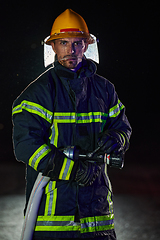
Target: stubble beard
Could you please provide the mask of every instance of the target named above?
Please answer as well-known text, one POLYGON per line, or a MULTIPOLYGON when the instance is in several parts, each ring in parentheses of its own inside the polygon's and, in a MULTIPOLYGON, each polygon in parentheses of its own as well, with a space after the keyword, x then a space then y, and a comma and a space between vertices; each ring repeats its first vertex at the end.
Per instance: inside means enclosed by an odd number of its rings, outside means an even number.
POLYGON ((77 56, 73 55, 71 56, 66 56, 63 58, 59 59, 59 63, 65 67, 69 69, 73 69, 76 68, 80 61, 81 62, 80 60, 79 62, 77 56))

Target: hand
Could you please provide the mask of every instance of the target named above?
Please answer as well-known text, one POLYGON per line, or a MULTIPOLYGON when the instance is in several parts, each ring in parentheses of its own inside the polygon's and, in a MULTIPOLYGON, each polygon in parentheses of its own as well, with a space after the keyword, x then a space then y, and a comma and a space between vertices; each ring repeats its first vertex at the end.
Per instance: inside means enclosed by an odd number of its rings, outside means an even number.
POLYGON ((108 130, 101 134, 98 140, 98 147, 96 153, 96 154, 101 153, 106 153, 110 154, 114 152, 116 155, 124 151, 125 143, 125 138, 117 130, 111 129, 112 130, 108 130))
POLYGON ((86 151, 77 146, 68 146, 67 148, 63 149, 62 150, 65 155, 69 158, 74 160, 75 164, 74 177, 75 175, 74 180, 78 182, 79 185, 84 186, 88 186, 92 184, 100 173, 101 168, 97 163, 89 161, 89 156, 88 156, 86 151))
POLYGON ((79 160, 79 165, 76 173, 75 180, 76 181, 80 184, 79 185, 83 186, 87 186, 92 185, 94 181, 95 181, 99 174, 101 169, 101 167, 94 163, 89 162, 87 161, 83 161, 79 160))

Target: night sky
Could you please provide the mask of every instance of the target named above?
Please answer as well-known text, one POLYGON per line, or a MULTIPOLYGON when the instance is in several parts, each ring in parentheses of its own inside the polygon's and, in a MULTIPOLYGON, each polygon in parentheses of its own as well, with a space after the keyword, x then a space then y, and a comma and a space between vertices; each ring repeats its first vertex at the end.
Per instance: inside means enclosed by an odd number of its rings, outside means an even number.
POLYGON ((0 149, 1 161, 15 161, 12 146, 12 133, 11 110, 13 101, 29 83, 45 70, 43 63, 43 46, 41 44, 45 37, 49 35, 54 19, 61 13, 69 7, 84 17, 90 32, 99 38, 99 47, 100 63, 97 67, 97 73, 110 80, 115 86, 117 92, 120 99, 126 107, 126 113, 133 129, 131 140, 130 150, 126 153, 126 158, 128 162, 133 162, 157 164, 159 160, 159 153, 158 151, 160 142, 159 115, 159 92, 158 39, 159 35, 158 8, 158 1, 109 1, 105 1, 88 1, 85 7, 85 1, 58 1, 47 2, 41 1, 38 5, 25 1, 12 1, 12 3, 3 2, 0 9, 0 27, 1 31, 0 56, 1 65, 0 76, 0 149))

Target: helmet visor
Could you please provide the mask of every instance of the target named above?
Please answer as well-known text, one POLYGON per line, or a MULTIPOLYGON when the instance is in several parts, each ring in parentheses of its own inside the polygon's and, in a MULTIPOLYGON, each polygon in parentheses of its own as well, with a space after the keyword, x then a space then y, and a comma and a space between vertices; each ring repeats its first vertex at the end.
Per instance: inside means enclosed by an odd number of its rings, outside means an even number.
MULTIPOLYGON (((91 34, 89 34, 91 37, 93 42, 91 43, 93 44, 89 44, 88 47, 87 51, 84 54, 87 59, 90 59, 98 63, 99 63, 99 57, 97 41, 95 36, 91 34)), ((55 53, 52 48, 52 47, 48 42, 47 44, 48 40, 52 37, 48 36, 49 37, 45 38, 44 43, 44 65, 45 67, 49 66, 49 65, 54 63, 55 59, 55 53)), ((52 40, 49 41, 53 41, 55 38, 52 40)), ((61 37, 59 38, 62 38, 62 34, 61 37)), ((73 35, 72 36, 73 38, 73 35)), ((83 37, 84 39, 84 36, 83 37)))

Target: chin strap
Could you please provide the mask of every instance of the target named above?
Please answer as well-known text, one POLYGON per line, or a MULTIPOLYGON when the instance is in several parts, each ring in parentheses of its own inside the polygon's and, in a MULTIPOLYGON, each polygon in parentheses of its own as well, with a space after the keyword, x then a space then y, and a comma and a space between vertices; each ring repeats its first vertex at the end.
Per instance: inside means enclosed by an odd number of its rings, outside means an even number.
MULTIPOLYGON (((55 59, 55 52, 53 50, 51 45, 47 45, 46 42, 49 38, 51 36, 49 36, 44 39, 44 65, 45 67, 49 66, 49 65, 54 63, 55 59)), ((94 35, 90 34, 94 39, 96 41, 92 44, 89 44, 88 47, 87 51, 84 53, 86 54, 84 54, 87 59, 90 59, 96 62, 97 63, 99 63, 99 57, 97 41, 96 37, 94 35)))

